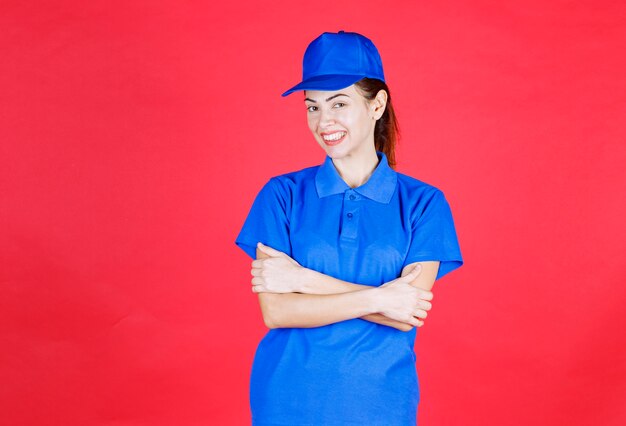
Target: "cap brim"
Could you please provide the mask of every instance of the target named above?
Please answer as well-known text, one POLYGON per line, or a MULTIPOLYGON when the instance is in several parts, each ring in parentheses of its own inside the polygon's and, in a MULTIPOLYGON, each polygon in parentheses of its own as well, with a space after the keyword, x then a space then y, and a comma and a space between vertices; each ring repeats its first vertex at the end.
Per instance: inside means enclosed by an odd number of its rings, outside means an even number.
POLYGON ((304 80, 295 86, 283 93, 281 96, 286 96, 296 91, 309 90, 314 90, 329 91, 342 89, 351 85, 365 77, 361 75, 320 75, 322 76, 317 76, 304 80))

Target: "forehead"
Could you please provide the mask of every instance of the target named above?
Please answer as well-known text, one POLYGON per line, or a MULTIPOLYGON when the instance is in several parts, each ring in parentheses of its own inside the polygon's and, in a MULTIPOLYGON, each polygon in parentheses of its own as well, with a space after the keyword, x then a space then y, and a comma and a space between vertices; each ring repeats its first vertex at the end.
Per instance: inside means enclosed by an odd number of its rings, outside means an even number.
POLYGON ((330 97, 340 94, 345 94, 354 99, 360 97, 362 97, 353 84, 353 85, 337 90, 330 91, 308 90, 304 90, 304 98, 308 98, 318 102, 323 101, 330 97))

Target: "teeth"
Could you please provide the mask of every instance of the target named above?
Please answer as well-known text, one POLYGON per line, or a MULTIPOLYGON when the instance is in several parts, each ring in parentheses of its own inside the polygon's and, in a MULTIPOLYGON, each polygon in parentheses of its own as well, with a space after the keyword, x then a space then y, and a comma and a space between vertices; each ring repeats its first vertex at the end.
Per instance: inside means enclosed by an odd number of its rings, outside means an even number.
POLYGON ((337 140, 344 136, 346 132, 339 132, 329 135, 323 135, 324 140, 337 140))

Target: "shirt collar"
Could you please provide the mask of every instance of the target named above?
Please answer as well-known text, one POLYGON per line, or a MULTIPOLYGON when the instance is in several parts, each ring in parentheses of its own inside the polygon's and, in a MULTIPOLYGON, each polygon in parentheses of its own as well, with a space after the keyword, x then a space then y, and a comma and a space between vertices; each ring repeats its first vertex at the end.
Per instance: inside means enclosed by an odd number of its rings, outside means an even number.
MULTIPOLYGON (((397 181, 397 174, 388 164, 387 156, 382 151, 376 151, 379 161, 378 165, 366 183, 353 189, 357 193, 378 202, 388 204, 395 190, 397 181)), ((319 166, 315 176, 315 184, 319 198, 335 194, 342 193, 351 188, 341 177, 333 163, 332 158, 327 155, 323 164, 319 166)))

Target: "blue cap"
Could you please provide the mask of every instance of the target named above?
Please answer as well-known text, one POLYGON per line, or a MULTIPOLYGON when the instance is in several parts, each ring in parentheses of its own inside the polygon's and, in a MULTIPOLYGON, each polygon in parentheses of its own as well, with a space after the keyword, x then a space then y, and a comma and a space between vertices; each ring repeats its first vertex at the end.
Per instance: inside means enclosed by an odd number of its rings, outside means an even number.
POLYGON ((377 49, 371 40, 360 34, 353 32, 345 32, 341 30, 337 33, 325 32, 310 43, 305 52, 303 62, 303 76, 302 81, 281 95, 286 96, 295 91, 308 90, 316 90, 327 91, 338 90, 350 86, 365 77, 376 79, 385 82, 381 58, 377 49))

